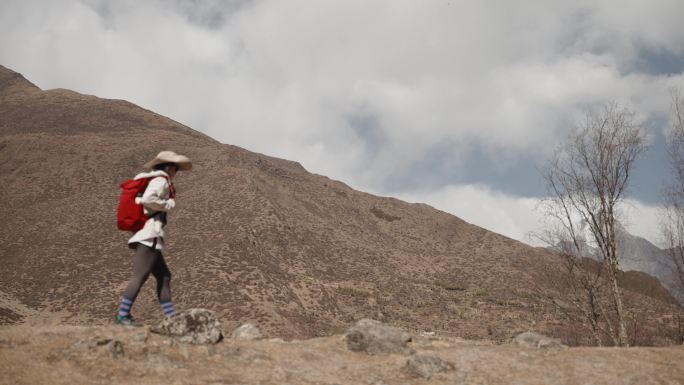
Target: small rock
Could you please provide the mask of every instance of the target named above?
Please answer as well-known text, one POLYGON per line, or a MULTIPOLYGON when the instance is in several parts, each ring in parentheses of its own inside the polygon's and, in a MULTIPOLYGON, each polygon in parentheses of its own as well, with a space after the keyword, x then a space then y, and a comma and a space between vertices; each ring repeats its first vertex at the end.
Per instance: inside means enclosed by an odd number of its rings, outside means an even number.
POLYGON ((121 341, 115 340, 111 340, 107 345, 107 347, 110 353, 113 358, 120 358, 124 356, 124 351, 123 344, 121 341))
POLYGON ((120 358, 124 356, 124 350, 123 343, 120 341, 112 338, 97 336, 78 340, 70 346, 58 353, 52 354, 50 358, 55 360, 67 358, 77 355, 88 357, 97 357, 102 355, 100 354, 108 354, 115 358, 120 358))
POLYGON ((420 355, 414 354, 407 360, 405 368, 411 375, 419 378, 430 379, 434 374, 447 371, 453 369, 453 365, 436 356, 430 355, 420 355))
POLYGON ((246 323, 235 329, 232 333, 232 338, 238 339, 251 340, 261 339, 264 337, 259 328, 254 325, 250 323, 246 323))
POLYGON ((407 347, 407 343, 411 341, 410 335, 398 328, 386 325, 378 321, 367 319, 362 319, 347 330, 345 337, 349 349, 353 351, 365 352, 376 355, 393 353, 410 354, 411 350, 407 347))
POLYGON ((513 338, 512 343, 515 345, 521 346, 529 348, 545 350, 552 349, 564 348, 566 346, 561 343, 560 339, 552 338, 543 335, 535 332, 525 332, 520 334, 513 338))
POLYGON ((132 340, 135 342, 144 343, 148 340, 149 337, 147 333, 140 333, 132 336, 132 340))
POLYGON ((195 308, 186 310, 164 319, 157 324, 151 327, 149 330, 155 333, 177 337, 178 341, 196 344, 213 344, 219 342, 223 337, 219 322, 212 311, 205 309, 195 308))
POLYGON ((108 345, 114 340, 111 338, 96 336, 91 338, 81 339, 75 342, 71 347, 71 349, 93 349, 102 346, 108 345))

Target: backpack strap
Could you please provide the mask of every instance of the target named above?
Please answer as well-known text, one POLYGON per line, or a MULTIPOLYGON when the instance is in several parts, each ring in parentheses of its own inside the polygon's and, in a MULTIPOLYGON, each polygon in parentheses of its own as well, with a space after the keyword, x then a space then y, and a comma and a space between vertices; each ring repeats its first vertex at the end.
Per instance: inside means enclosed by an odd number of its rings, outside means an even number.
MULTIPOLYGON (((171 181, 167 176, 161 175, 160 176, 166 179, 166 180, 169 186, 169 196, 170 200, 171 198, 175 199, 175 189, 171 181)), ((163 211, 157 211, 152 214, 147 216, 149 217, 147 218, 154 218, 155 216, 160 215, 164 213, 163 211)), ((155 178, 157 177, 153 177, 149 179, 151 180, 150 181, 155 178)), ((165 219, 162 220, 165 222, 165 219)), ((155 241, 156 243, 156 238, 155 241)))
POLYGON ((161 175, 163 176, 160 176, 167 180, 167 182, 169 186, 169 198, 171 199, 175 199, 176 192, 173 184, 169 177, 161 175))

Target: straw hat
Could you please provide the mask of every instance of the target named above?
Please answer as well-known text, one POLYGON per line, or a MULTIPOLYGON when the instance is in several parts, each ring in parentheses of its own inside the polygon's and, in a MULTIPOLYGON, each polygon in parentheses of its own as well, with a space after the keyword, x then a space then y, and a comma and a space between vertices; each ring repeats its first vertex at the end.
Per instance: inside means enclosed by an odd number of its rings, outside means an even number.
POLYGON ((173 163, 178 165, 179 169, 184 171, 192 169, 192 164, 191 160, 187 157, 183 155, 179 155, 172 151, 161 151, 154 159, 142 166, 147 169, 153 169, 157 165, 165 163, 173 163))

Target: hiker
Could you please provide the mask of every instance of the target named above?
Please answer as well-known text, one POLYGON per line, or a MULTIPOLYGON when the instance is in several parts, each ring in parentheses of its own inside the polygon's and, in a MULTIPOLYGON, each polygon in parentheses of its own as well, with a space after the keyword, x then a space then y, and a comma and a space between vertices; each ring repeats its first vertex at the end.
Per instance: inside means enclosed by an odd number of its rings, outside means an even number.
MULTIPOLYGON (((171 316, 175 312, 171 297, 170 284, 171 274, 162 254, 167 240, 165 229, 167 221, 167 213, 175 207, 175 194, 172 181, 178 171, 192 169, 192 163, 188 157, 177 154, 172 151, 162 151, 151 161, 145 164, 144 168, 152 171, 137 174, 134 179, 122 183, 123 190, 126 183, 133 184, 137 183, 140 190, 144 189, 144 193, 138 192, 133 204, 139 212, 141 204, 143 209, 139 214, 142 218, 137 225, 126 227, 121 224, 121 218, 122 202, 119 207, 119 229, 135 231, 133 235, 128 241, 129 248, 134 249, 133 264, 133 274, 123 294, 116 317, 116 323, 124 325, 136 325, 131 315, 131 309, 140 289, 151 273, 157 280, 157 295, 165 316, 171 316)), ((122 200, 125 199, 122 192, 122 200)))

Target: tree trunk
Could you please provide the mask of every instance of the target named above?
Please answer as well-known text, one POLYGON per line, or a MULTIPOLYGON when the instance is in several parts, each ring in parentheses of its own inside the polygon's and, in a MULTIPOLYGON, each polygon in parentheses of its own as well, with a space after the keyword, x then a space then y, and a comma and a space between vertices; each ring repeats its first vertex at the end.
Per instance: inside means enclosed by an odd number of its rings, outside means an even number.
POLYGON ((619 288, 617 280, 617 269, 611 266, 611 275, 610 273, 611 289, 613 298, 616 309, 616 313, 618 325, 617 326, 617 341, 619 346, 624 347, 630 346, 629 345, 624 318, 624 311, 619 288))
POLYGON ((600 333, 600 329, 598 325, 597 313, 592 308, 592 312, 590 316, 588 317, 596 345, 600 347, 603 346, 603 345, 600 333))

